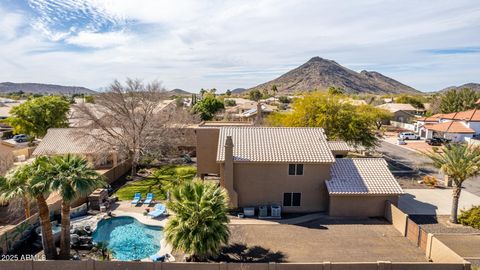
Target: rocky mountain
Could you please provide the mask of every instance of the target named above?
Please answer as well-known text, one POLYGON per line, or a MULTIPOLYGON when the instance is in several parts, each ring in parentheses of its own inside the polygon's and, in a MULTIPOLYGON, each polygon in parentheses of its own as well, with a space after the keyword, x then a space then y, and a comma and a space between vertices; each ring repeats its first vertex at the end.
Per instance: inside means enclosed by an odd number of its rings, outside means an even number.
POLYGON ((167 92, 168 94, 174 96, 172 95, 181 96, 190 96, 193 94, 189 92, 182 89, 179 89, 178 88, 168 91, 167 92))
POLYGON ((0 93, 4 93, 17 92, 22 91, 26 93, 41 94, 92 94, 96 93, 95 91, 88 89, 84 87, 70 86, 65 86, 49 84, 31 83, 22 83, 2 82, 0 85, 0 93))
POLYGON ((246 88, 236 88, 232 90, 231 89, 231 93, 235 95, 236 94, 241 94, 247 90, 246 88))
POLYGON ((331 86, 340 87, 347 93, 369 93, 374 94, 419 93, 419 91, 413 88, 374 71, 362 71, 359 73, 342 66, 334 61, 318 57, 314 57, 306 63, 290 71, 271 81, 259 85, 247 90, 259 89, 257 90, 271 89, 273 85, 276 85, 279 93, 289 94, 306 91, 321 90, 325 90, 331 86))
POLYGON ((468 83, 458 86, 451 86, 443 89, 438 92, 443 92, 455 89, 456 90, 460 90, 466 88, 468 88, 477 92, 480 92, 480 84, 478 83, 468 83))

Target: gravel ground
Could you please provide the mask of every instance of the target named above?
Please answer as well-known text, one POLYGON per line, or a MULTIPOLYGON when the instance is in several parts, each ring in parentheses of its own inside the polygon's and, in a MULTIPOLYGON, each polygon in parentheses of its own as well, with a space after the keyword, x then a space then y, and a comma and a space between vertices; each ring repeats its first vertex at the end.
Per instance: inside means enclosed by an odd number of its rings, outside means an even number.
POLYGON ((382 219, 334 219, 327 217, 300 225, 286 225, 282 224, 272 225, 230 225, 231 235, 229 246, 224 248, 221 255, 217 260, 233 262, 313 262, 332 261, 336 262, 357 261, 369 262, 382 260, 397 261, 426 262, 425 256, 422 251, 415 246, 392 226, 382 219))
POLYGON ((415 215, 410 215, 410 219, 411 219, 416 223, 421 226, 424 230, 430 233, 457 233, 461 234, 468 233, 480 233, 480 230, 470 227, 459 224, 453 224, 449 222, 449 216, 437 216, 415 215))

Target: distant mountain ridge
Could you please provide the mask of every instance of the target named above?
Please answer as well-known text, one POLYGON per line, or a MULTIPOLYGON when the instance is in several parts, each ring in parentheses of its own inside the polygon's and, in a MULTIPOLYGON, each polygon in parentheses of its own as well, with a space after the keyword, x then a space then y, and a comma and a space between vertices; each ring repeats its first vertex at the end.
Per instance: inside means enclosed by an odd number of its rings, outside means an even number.
POLYGON ((246 91, 248 89, 244 88, 236 88, 230 91, 232 92, 230 93, 235 94, 240 94, 246 91))
POLYGON ((277 88, 279 93, 288 94, 307 91, 320 90, 325 90, 331 86, 340 87, 347 93, 393 94, 403 93, 412 94, 417 94, 421 92, 406 85, 375 71, 362 71, 359 73, 342 66, 333 60, 324 59, 320 57, 313 57, 306 63, 288 72, 273 80, 248 89, 252 90, 256 89, 261 90, 266 89, 271 90, 274 84, 277 88))
POLYGON ((22 91, 26 93, 39 94, 92 94, 97 93, 94 91, 84 87, 72 86, 66 86, 50 84, 30 83, 22 83, 2 82, 0 85, 0 93, 4 93, 17 92, 22 91))
POLYGON ((169 91, 166 92, 170 95, 185 96, 189 95, 187 96, 189 96, 193 94, 193 93, 186 91, 185 90, 176 88, 177 89, 173 89, 169 91))
POLYGON ((438 91, 439 92, 443 92, 451 90, 460 90, 466 88, 470 89, 477 92, 480 92, 480 83, 468 83, 458 86, 451 86, 438 91))

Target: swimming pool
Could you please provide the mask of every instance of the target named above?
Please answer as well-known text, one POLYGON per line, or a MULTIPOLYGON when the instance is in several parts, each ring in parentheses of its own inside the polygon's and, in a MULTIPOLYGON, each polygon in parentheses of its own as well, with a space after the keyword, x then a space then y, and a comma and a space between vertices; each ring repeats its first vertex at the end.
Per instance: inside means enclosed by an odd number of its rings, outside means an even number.
POLYGON ((99 222, 96 229, 93 234, 93 240, 95 243, 102 242, 108 242, 108 247, 114 252, 113 257, 119 260, 134 260, 146 258, 157 253, 160 249, 161 245, 160 242, 163 237, 163 227, 144 225, 134 218, 130 217, 114 217, 109 219, 104 219, 99 222))

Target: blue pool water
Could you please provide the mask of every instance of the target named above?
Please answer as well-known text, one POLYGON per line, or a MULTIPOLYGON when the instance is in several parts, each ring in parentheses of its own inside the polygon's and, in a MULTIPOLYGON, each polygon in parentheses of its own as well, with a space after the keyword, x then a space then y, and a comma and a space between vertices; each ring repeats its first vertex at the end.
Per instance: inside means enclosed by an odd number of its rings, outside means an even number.
POLYGON ((134 218, 130 217, 113 217, 113 218, 101 220, 98 224, 97 228, 93 234, 93 241, 97 243, 100 242, 108 242, 108 247, 114 252, 113 257, 119 260, 131 260, 142 259, 155 254, 160 250, 160 242, 163 237, 163 228, 155 226, 148 226, 141 223, 134 218))

